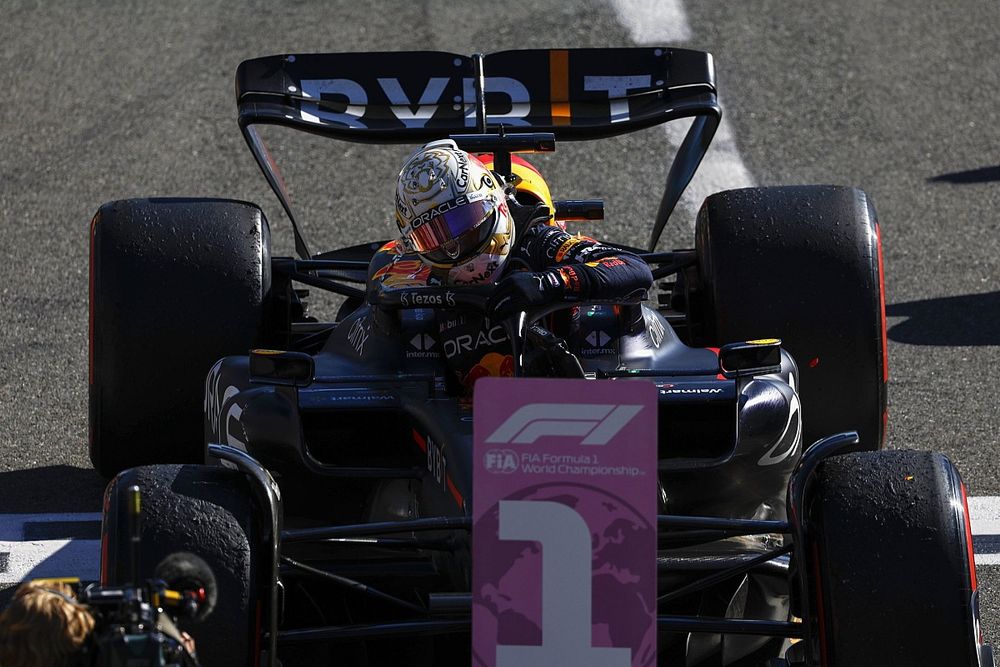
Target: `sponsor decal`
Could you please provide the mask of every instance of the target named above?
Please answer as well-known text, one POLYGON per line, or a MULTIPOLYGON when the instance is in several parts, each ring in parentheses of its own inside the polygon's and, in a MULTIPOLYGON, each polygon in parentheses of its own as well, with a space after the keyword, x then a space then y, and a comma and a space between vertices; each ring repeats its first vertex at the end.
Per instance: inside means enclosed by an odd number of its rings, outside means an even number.
POLYGON ((367 127, 360 119, 365 113, 368 102, 368 93, 358 81, 341 78, 325 78, 323 79, 301 79, 299 85, 302 96, 317 101, 301 101, 300 106, 300 116, 304 121, 317 123, 321 121, 343 125, 349 128, 363 129, 367 127), (334 112, 320 108, 319 102, 324 96, 345 101, 343 112, 334 112))
POLYGON ((462 194, 431 209, 414 218, 410 225, 412 229, 416 229, 449 211, 457 209, 471 202, 483 198, 472 196, 477 193, 471 193, 469 194, 462 194))
MULTIPOLYGON (((361 82, 344 78, 302 79, 298 82, 303 99, 299 103, 300 117, 307 122, 336 124, 351 128, 365 129, 369 126, 364 121, 370 98, 375 98, 377 107, 385 104, 379 98, 389 101, 389 109, 402 128, 424 128, 442 109, 450 115, 460 112, 467 128, 476 126, 476 103, 475 82, 472 77, 428 77, 417 100, 408 97, 397 77, 376 77, 377 88, 367 91, 361 82), (461 88, 461 94, 448 99, 445 91, 461 88), (324 98, 337 104, 320 104, 324 98)), ((507 103, 490 104, 491 108, 507 108, 506 113, 488 113, 487 122, 492 125, 502 123, 507 126, 528 126, 532 102, 530 91, 524 83, 512 77, 488 76, 484 78, 484 90, 492 97, 505 97, 507 103)), ((609 76, 583 76, 583 89, 587 91, 606 94, 608 102, 608 117, 611 123, 628 121, 630 117, 628 94, 633 91, 651 88, 651 75, 613 75, 609 76)), ((564 115, 559 111, 560 121, 564 115)), ((412 85, 408 79, 407 88, 412 85)))
POLYGON ((436 339, 432 335, 425 333, 417 333, 409 342, 411 348, 406 350, 406 358, 434 358, 440 356, 436 349, 437 345, 436 339))
MULTIPOLYGON (((489 279, 499 266, 498 261, 489 261, 484 269, 477 274, 471 276, 463 274, 457 279, 464 284, 476 284, 484 282, 489 279)), ((477 267, 475 262, 471 262, 464 266, 466 272, 475 272, 477 267)))
POLYGON ((612 340, 612 337, 608 334, 600 330, 595 330, 588 335, 585 340, 594 348, 599 348, 612 340))
POLYGON ((544 250, 545 257, 554 260, 556 254, 566 241, 572 238, 570 234, 548 226, 536 226, 529 229, 528 234, 528 238, 537 236, 539 242, 544 250))
POLYGON ((221 370, 222 362, 220 359, 210 370, 206 379, 203 408, 211 431, 217 438, 219 431, 219 422, 222 404, 226 399, 229 389, 237 389, 234 387, 227 387, 225 391, 220 394, 221 370))
POLYGON ((415 306, 425 306, 454 307, 456 302, 454 293, 449 291, 444 294, 429 294, 418 291, 400 291, 400 302, 404 307, 415 306))
POLYGON ((496 325, 488 329, 480 330, 475 337, 469 334, 460 335, 444 341, 445 356, 450 359, 464 352, 472 352, 484 346, 491 346, 503 343, 508 340, 506 332, 502 325, 496 325))
POLYGON ((410 343, 416 350, 425 351, 431 350, 436 344, 434 337, 425 333, 420 333, 411 339, 410 343))
POLYGON ((371 331, 369 322, 365 319, 356 319, 352 325, 348 333, 348 340, 359 356, 363 356, 364 351, 364 347, 369 337, 371 331))
POLYGON ((592 262, 587 262, 585 265, 589 267, 604 267, 611 268, 619 266, 624 266, 626 263, 621 259, 617 257, 609 257, 596 260, 592 262))
POLYGON ((505 355, 494 352, 491 352, 484 355, 468 372, 461 380, 462 385, 468 389, 472 388, 476 381, 483 377, 509 377, 513 376, 513 358, 510 354, 505 355))
POLYGON ((445 332, 456 327, 463 325, 467 322, 468 318, 462 314, 458 314, 452 319, 443 320, 439 326, 439 332, 445 332))
POLYGON ((655 313, 643 308, 643 315, 646 325, 646 329, 651 341, 656 348, 659 348, 663 340, 665 334, 665 330, 662 323, 655 313))
POLYGON ((558 269, 559 274, 565 287, 569 291, 579 293, 582 289, 582 283, 576 269, 571 266, 565 266, 558 269))
POLYGON ((521 407, 484 440, 489 443, 531 443, 543 436, 582 437, 581 445, 604 445, 632 420, 642 409, 642 405, 532 403, 521 407))
POLYGON ((516 451, 509 449, 490 449, 484 454, 483 461, 483 466, 487 472, 494 473, 510 474, 516 472, 519 466, 519 457, 516 451))
POLYGON ((470 178, 469 171, 469 161, 467 155, 464 151, 460 151, 453 154, 457 160, 458 166, 455 182, 458 189, 463 191, 467 186, 470 178))
POLYGON ((555 253, 554 258, 555 262, 561 262, 570 250, 575 246, 583 242, 583 239, 579 237, 570 237, 559 246, 555 253))
POLYGON ((396 405, 400 402, 396 395, 388 391, 370 390, 354 388, 342 389, 304 389, 299 390, 300 406, 304 408, 322 408, 334 405, 378 405, 391 404, 396 405))
POLYGON ((650 87, 651 79, 650 75, 639 75, 635 76, 584 76, 584 89, 588 91, 607 91, 610 104, 611 123, 621 122, 629 120, 629 111, 627 97, 629 90, 645 89, 650 87))
POLYGON ((656 662, 656 395, 651 382, 610 383, 592 381, 487 378, 475 392, 473 516, 472 648, 474 664, 486 667, 516 667, 526 665, 562 665, 614 667, 652 667, 656 662))
POLYGON ((428 435, 426 438, 426 463, 427 469, 435 481, 442 489, 447 490, 447 460, 442 447, 428 435))
POLYGON ((782 433, 772 447, 762 455, 756 464, 763 467, 781 463, 798 451, 802 433, 802 422, 799 416, 799 402, 797 394, 792 394, 787 406, 788 416, 782 433))
POLYGON ((724 388, 695 387, 690 387, 678 388, 673 385, 662 385, 658 392, 663 395, 712 395, 723 394, 724 388))
POLYGON ((241 424, 242 408, 234 399, 240 393, 240 389, 234 385, 228 385, 220 392, 223 361, 219 360, 210 371, 206 379, 204 410, 214 439, 247 452, 246 436, 241 424), (231 421, 235 424, 235 428, 230 428, 231 421))
POLYGON ((585 338, 586 345, 582 346, 581 354, 585 357, 591 357, 601 355, 617 353, 617 349, 613 346, 608 346, 616 339, 604 331, 598 330, 594 330, 588 334, 585 338))
POLYGON ((377 78, 378 82, 390 103, 392 112, 406 127, 423 127, 437 109, 436 103, 441 97, 449 81, 449 77, 431 77, 420 96, 417 111, 412 110, 413 104, 403 90, 398 78, 377 78))

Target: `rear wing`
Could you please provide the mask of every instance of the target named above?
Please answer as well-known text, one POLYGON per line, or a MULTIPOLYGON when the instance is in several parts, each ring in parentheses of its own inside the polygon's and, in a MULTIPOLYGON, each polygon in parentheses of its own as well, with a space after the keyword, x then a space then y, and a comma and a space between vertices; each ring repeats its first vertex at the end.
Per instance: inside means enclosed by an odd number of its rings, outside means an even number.
POLYGON ((381 143, 421 143, 458 134, 500 132, 549 132, 558 140, 582 140, 615 136, 679 118, 696 118, 672 165, 650 243, 653 249, 666 221, 708 147, 721 115, 716 95, 713 59, 709 53, 683 49, 645 47, 605 49, 520 50, 465 56, 443 52, 390 52, 278 55, 244 61, 237 70, 236 87, 240 126, 255 158, 292 221, 299 255, 309 258, 308 249, 297 228, 284 184, 254 125, 278 124, 342 140, 381 143))

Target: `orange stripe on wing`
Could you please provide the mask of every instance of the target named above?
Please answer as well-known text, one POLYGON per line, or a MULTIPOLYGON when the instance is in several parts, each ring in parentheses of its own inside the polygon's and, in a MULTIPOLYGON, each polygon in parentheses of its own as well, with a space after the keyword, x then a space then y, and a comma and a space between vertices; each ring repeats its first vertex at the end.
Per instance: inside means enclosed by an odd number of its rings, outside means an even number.
POLYGON ((571 113, 569 101, 568 78, 568 50, 553 50, 549 52, 550 68, 550 87, 551 115, 553 125, 571 125, 571 113))

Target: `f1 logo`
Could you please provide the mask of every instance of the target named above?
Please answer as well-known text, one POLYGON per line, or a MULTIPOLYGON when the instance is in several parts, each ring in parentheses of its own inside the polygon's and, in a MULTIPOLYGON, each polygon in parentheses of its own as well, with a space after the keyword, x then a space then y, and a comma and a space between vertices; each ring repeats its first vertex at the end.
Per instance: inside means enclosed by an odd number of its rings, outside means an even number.
POLYGON ((502 423, 485 441, 489 443, 500 443, 529 444, 544 436, 582 437, 581 445, 605 445, 643 409, 641 405, 532 403, 530 403, 521 407, 502 423))

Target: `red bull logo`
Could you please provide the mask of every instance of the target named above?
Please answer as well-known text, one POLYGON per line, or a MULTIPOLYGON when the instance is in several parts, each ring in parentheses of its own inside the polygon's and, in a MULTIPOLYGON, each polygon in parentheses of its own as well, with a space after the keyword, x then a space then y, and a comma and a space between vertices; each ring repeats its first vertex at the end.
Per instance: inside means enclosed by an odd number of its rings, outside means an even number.
POLYGON ((462 380, 463 385, 468 388, 472 387, 476 380, 482 377, 513 377, 513 359, 512 355, 504 355, 494 352, 490 352, 483 356, 478 363, 474 365, 462 380))

